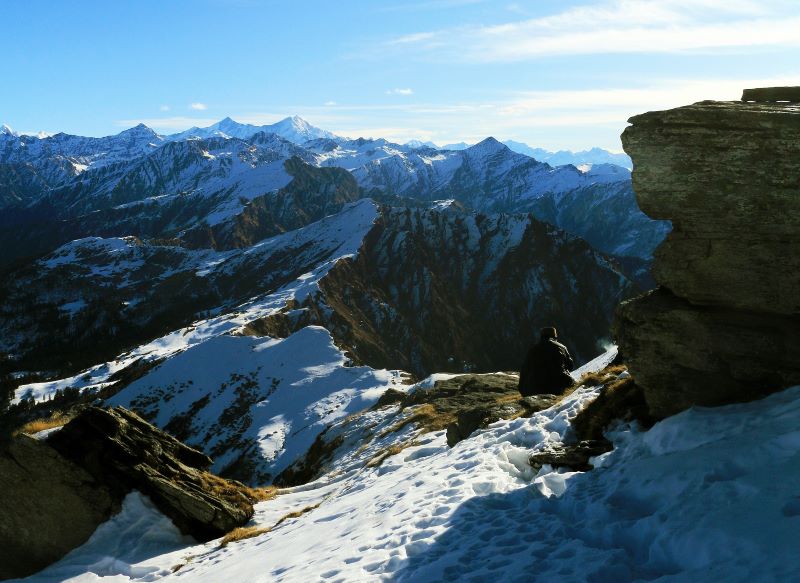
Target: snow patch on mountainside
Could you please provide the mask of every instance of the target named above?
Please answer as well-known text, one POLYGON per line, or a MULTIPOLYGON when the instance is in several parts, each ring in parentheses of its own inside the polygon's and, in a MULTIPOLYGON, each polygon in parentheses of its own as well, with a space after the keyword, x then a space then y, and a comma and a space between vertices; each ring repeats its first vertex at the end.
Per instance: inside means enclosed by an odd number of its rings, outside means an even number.
POLYGON ((309 326, 284 339, 270 339, 223 335, 192 347, 170 359, 111 399, 109 403, 150 413, 147 418, 160 427, 166 427, 175 417, 186 416, 191 429, 186 438, 187 443, 212 453, 214 458, 213 471, 219 473, 241 456, 245 448, 249 462, 259 467, 256 472, 274 476, 305 452, 328 424, 372 405, 388 387, 402 388, 400 372, 348 366, 348 359, 334 344, 329 332, 321 327, 309 326))

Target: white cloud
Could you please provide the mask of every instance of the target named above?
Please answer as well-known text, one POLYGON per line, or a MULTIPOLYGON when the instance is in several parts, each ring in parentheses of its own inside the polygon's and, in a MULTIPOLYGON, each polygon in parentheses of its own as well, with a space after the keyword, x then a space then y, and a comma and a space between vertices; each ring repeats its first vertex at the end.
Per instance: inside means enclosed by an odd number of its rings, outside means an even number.
POLYGON ((170 107, 167 105, 161 105, 159 108, 160 111, 165 112, 170 110, 170 107))
POLYGON ((643 53, 663 53, 725 51, 739 48, 800 46, 800 15, 782 0, 764 0, 760 2, 741 0, 609 0, 590 6, 577 6, 549 16, 489 26, 465 26, 444 30, 408 34, 388 41, 387 46, 402 44, 405 51, 413 47, 423 52, 435 49, 437 57, 476 62, 507 62, 559 55, 643 53))
MULTIPOLYGON (((722 100, 738 100, 744 87, 794 85, 800 73, 799 65, 792 75, 764 78, 712 78, 701 80, 674 78, 646 84, 578 90, 551 90, 514 93, 490 102, 468 102, 444 104, 412 103, 341 105, 335 108, 292 106, 285 109, 312 120, 314 124, 344 136, 381 137, 400 143, 413 139, 443 143, 463 141, 473 143, 491 135, 499 139, 514 139, 536 146, 552 149, 566 148, 576 150, 597 146, 612 150, 620 150, 619 136, 626 126, 629 117, 648 111, 676 107, 707 99, 722 100)), ((249 123, 271 123, 280 115, 261 116, 254 114, 243 120, 249 123)))
POLYGON ((395 88, 393 89, 387 90, 386 93, 388 95, 396 94, 397 95, 405 95, 405 96, 413 94, 413 90, 409 88, 395 88))
POLYGON ((203 103, 198 102, 194 102, 189 105, 190 109, 194 110, 198 110, 202 111, 207 109, 207 105, 203 103))
POLYGON ((398 45, 419 43, 419 42, 433 39, 438 34, 433 32, 422 32, 420 33, 416 33, 400 36, 390 40, 388 43, 398 45))
MULTIPOLYGON (((707 99, 722 100, 739 100, 743 88, 754 87, 794 85, 800 77, 800 64, 797 69, 779 77, 754 77, 693 79, 676 78, 624 86, 608 86, 599 88, 518 92, 493 101, 449 103, 414 103, 404 99, 397 103, 325 105, 306 106, 294 104, 269 112, 242 112, 234 115, 239 122, 260 125, 273 123, 291 114, 300 115, 315 125, 343 136, 358 137, 379 137, 402 143, 414 139, 442 144, 463 141, 473 144, 490 135, 502 140, 513 139, 543 148, 580 150, 593 146, 614 150, 620 149, 619 136, 631 116, 648 111, 676 107, 707 99)), ((167 117, 155 119, 120 120, 117 124, 128 128, 141 122, 163 133, 181 131, 193 126, 208 126, 218 120, 192 117, 167 117)))
POLYGON ((327 101, 323 104, 328 107, 336 106, 337 104, 337 102, 333 101, 327 101))

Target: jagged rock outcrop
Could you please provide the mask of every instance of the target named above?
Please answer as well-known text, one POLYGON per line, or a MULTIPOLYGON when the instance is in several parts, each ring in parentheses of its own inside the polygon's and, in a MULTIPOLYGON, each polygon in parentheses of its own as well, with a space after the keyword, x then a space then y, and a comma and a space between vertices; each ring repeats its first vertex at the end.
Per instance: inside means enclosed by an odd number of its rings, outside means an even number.
POLYGON ((106 483, 111 491, 121 494, 137 490, 148 496, 183 531, 201 540, 213 539, 248 521, 253 513, 251 500, 232 482, 228 482, 206 472, 212 463, 212 459, 154 427, 134 413, 120 407, 107 410, 91 406, 50 438, 47 442, 64 457, 83 468, 97 480, 106 483))
POLYGON ((0 557, 0 578, 28 575, 53 562, 86 540, 98 526, 119 509, 126 494, 134 489, 148 496, 183 532, 201 540, 210 540, 246 523, 252 515, 253 492, 239 483, 225 480, 205 471, 211 464, 211 459, 156 428, 123 407, 109 410, 91 407, 46 439, 40 440, 21 434, 6 443, 0 455, 0 557))
POLYGON ((633 117, 622 136, 624 148, 634 161, 633 182, 640 208, 653 218, 672 220, 674 230, 656 251, 653 273, 661 289, 619 306, 614 332, 632 373, 643 390, 652 413, 662 417, 695 405, 714 405, 745 400, 800 382, 800 204, 800 107, 786 103, 705 102, 666 111, 652 112, 633 117))

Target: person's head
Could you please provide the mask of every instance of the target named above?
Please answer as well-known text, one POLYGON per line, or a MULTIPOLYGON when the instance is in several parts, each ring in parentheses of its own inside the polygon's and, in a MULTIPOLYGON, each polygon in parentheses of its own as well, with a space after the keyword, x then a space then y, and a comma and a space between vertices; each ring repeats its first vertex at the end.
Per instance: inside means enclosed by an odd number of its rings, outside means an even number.
POLYGON ((557 332, 555 327, 543 327, 540 332, 540 336, 541 340, 553 339, 557 339, 557 332))

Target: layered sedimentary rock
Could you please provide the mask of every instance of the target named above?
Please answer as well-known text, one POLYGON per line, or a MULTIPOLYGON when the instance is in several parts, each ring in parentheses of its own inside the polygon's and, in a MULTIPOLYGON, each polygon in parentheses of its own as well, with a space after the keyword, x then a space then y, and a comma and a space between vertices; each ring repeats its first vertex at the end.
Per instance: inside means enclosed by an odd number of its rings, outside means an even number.
POLYGON ((652 218, 672 220, 673 231, 656 251, 653 273, 661 289, 619 306, 614 330, 632 373, 644 390, 652 413, 663 417, 694 405, 714 405, 749 399, 800 382, 800 153, 800 105, 787 103, 705 102, 666 111, 651 112, 631 118, 622 138, 624 148, 634 161, 633 182, 640 208, 652 218))
POLYGON ((237 483, 224 480, 205 471, 212 465, 212 459, 197 450, 189 447, 150 424, 137 415, 121 407, 106 410, 91 406, 49 439, 48 443, 63 456, 84 469, 98 481, 107 484, 111 491, 123 495, 132 490, 137 490, 150 497, 157 507, 184 532, 200 540, 210 540, 246 523, 253 514, 252 502, 245 493, 246 489, 237 483))

